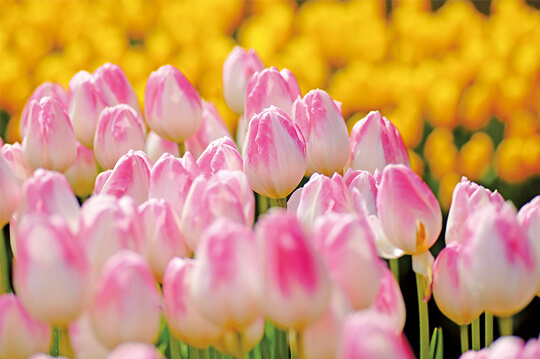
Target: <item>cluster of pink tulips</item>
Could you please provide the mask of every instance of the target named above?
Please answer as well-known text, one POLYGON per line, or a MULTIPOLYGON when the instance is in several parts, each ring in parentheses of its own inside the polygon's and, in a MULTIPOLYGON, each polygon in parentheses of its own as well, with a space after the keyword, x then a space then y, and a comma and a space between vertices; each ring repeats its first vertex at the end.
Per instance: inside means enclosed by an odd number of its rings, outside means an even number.
POLYGON ((69 91, 48 82, 37 88, 24 109, 20 126, 22 144, 3 144, 0 159, 0 227, 8 224, 13 264, 11 271, 8 242, 1 237, 2 293, 0 297, 0 358, 47 358, 51 355, 80 358, 220 358, 224 356, 260 358, 348 358, 413 358, 413 352, 404 335, 405 305, 400 289, 396 258, 410 254, 417 280, 420 328, 420 358, 442 357, 442 334, 431 336, 427 306, 432 294, 441 312, 461 327, 462 358, 540 358, 540 342, 507 336, 493 342, 493 317, 500 317, 501 333, 511 335, 511 316, 524 308, 540 291, 540 196, 518 210, 498 194, 464 178, 455 188, 446 228, 446 246, 435 259, 429 250, 441 234, 443 218, 438 201, 424 181, 411 170, 407 151, 395 125, 374 111, 356 124, 349 136, 339 103, 321 89, 302 95, 294 75, 286 69, 266 68, 253 50, 233 49, 223 67, 224 98, 240 117, 235 142, 213 104, 203 100, 181 71, 167 64, 150 75, 146 87, 143 111, 126 76, 118 66, 106 63, 91 74, 81 70, 69 82, 69 91), (480 316, 485 312, 485 349, 479 351, 480 316), (468 351, 470 322, 473 351, 468 351))

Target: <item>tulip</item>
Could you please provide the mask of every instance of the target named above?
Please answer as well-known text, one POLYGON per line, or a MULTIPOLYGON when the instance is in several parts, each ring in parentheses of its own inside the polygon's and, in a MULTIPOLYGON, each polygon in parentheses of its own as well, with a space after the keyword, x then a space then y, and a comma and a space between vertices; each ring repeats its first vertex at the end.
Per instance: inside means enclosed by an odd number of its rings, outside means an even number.
POLYGON ((3 158, 5 157, 0 153, 0 187, 2 190, 0 193, 0 228, 2 228, 9 222, 11 217, 18 208, 21 190, 21 182, 12 171, 8 162, 3 158))
POLYGON ((330 276, 346 296, 354 310, 366 308, 374 301, 379 291, 383 270, 382 264, 377 255, 374 236, 365 216, 351 214, 347 215, 330 214, 318 218, 313 225, 313 244, 323 259, 329 272, 330 276))
POLYGON ((67 357, 63 356, 59 356, 57 357, 49 355, 50 354, 38 353, 40 354, 35 354, 29 357, 28 359, 68 359, 67 357))
POLYGON ((17 259, 14 264, 14 283, 17 294, 30 315, 39 320, 58 326, 66 325, 80 314, 86 305, 86 299, 89 293, 89 285, 90 275, 88 262, 82 248, 66 224, 59 216, 49 215, 31 214, 20 220, 17 238, 17 259))
POLYGON ((305 141, 297 125, 281 110, 272 106, 256 116, 250 121, 247 136, 244 143, 243 152, 243 168, 248 177, 255 192, 270 198, 284 198, 293 191, 303 178, 307 165, 305 141))
MULTIPOLYGON (((380 257, 387 259, 394 259, 402 257, 404 255, 404 251, 398 248, 389 241, 387 237, 382 228, 379 218, 375 215, 368 215, 368 221, 372 229, 373 233, 375 237, 375 243, 377 248, 377 252, 380 257)), ((357 196, 355 199, 358 204, 358 198, 357 196)), ((355 190, 353 190, 354 195, 355 190)))
POLYGON ((39 102, 43 97, 52 97, 66 110, 68 109, 69 101, 68 93, 61 85, 54 83, 48 82, 44 82, 36 88, 28 100, 24 108, 22 113, 21 118, 19 125, 19 133, 24 139, 28 122, 29 106, 32 101, 35 100, 39 102))
POLYGON ((297 81, 293 73, 286 69, 280 71, 275 67, 271 67, 254 73, 248 82, 246 92, 244 118, 247 124, 250 124, 253 117, 269 107, 274 106, 286 113, 288 117, 293 117, 293 104, 298 97, 301 97, 301 92, 297 81))
POLYGON ((139 216, 143 223, 145 238, 145 245, 144 255, 151 267, 158 282, 162 282, 164 271, 169 260, 176 256, 181 257, 190 257, 190 251, 185 242, 181 230, 181 225, 180 220, 168 202, 163 199, 157 199, 153 198, 139 206, 138 211, 139 216))
POLYGON ((100 195, 109 194, 119 198, 125 195, 133 197, 137 205, 141 204, 148 198, 149 192, 150 171, 152 164, 147 155, 142 151, 136 151, 130 150, 119 159, 111 173, 106 175, 106 180, 101 178, 96 179, 96 186, 99 182, 101 189, 99 192, 100 195))
POLYGON ((150 344, 144 343, 124 343, 115 348, 107 357, 107 359, 165 359, 165 357, 157 348, 150 344))
POLYGON ((106 359, 110 351, 97 337, 92 326, 89 315, 87 310, 73 322, 69 326, 69 336, 75 358, 80 359, 106 359))
POLYGON ((130 150, 144 150, 145 137, 144 124, 141 119, 137 118, 137 113, 130 106, 123 104, 110 107, 106 107, 101 113, 98 122, 94 139, 94 154, 97 161, 103 169, 113 169, 119 158, 125 154, 130 150))
POLYGON ((96 179, 98 175, 94 156, 94 152, 90 149, 82 145, 78 141, 77 146, 77 157, 74 163, 64 174, 77 196, 83 198, 91 195, 94 188, 96 179))
POLYGON ((391 270, 383 264, 383 272, 380 284, 380 288, 375 301, 371 304, 370 308, 375 310, 381 314, 386 316, 394 323, 395 327, 401 332, 404 328, 406 317, 406 308, 399 284, 391 270))
MULTIPOLYGON (((376 200, 378 188, 378 184, 374 175, 367 171, 357 171, 350 169, 345 174, 343 178, 357 209, 361 206, 359 197, 363 198, 365 204, 369 214, 372 215, 377 215, 376 200)), ((380 171, 375 171, 382 175, 380 171)))
POLYGON ((177 69, 169 64, 161 67, 150 75, 146 85, 144 102, 145 116, 148 126, 161 137, 174 142, 183 142, 193 135, 200 128, 202 121, 202 107, 201 100, 196 90, 185 76, 177 69))
POLYGON ((192 183, 200 173, 199 168, 193 156, 190 152, 186 152, 182 158, 177 158, 169 154, 163 154, 155 164, 152 169, 150 176, 149 193, 149 198, 160 198, 164 199, 170 203, 179 218, 183 217, 182 216, 185 201, 192 183))
MULTIPOLYGON (((521 208, 518 213, 517 216, 518 221, 524 231, 528 236, 529 241, 532 245, 535 251, 536 260, 540 265, 540 196, 536 196, 535 198, 521 208)), ((537 296, 540 296, 540 281, 538 286, 537 296)))
POLYGON ((29 105, 27 129, 22 144, 22 150, 24 161, 30 170, 34 170, 40 167, 65 172, 75 161, 77 152, 76 145, 77 143, 71 122, 65 110, 57 101, 50 97, 44 97, 39 101, 33 100, 29 105))
POLYGON ((238 337, 238 333, 233 329, 224 330, 220 338, 214 343, 214 347, 227 355, 237 358, 242 358, 246 356, 246 353, 251 352, 254 347, 260 342, 265 332, 265 319, 263 315, 251 323, 244 331, 240 343, 238 337))
POLYGON ((187 149, 197 158, 203 153, 210 143, 225 136, 232 139, 226 124, 213 103, 203 100, 202 105, 203 110, 202 115, 202 123, 200 127, 194 135, 187 139, 185 144, 187 149))
POLYGON ((266 316, 279 326, 301 330, 319 319, 327 311, 330 295, 330 282, 324 265, 309 242, 307 234, 301 224, 293 214, 289 214, 282 210, 276 210, 269 213, 258 221, 255 229, 260 250, 261 282, 262 288, 260 300, 266 316))
POLYGON ((402 164, 410 166, 408 153, 400 134, 396 127, 387 119, 381 116, 378 111, 372 111, 367 116, 356 123, 352 129, 350 138, 351 150, 350 167, 356 170, 365 170, 372 173, 377 169, 382 171, 385 166, 389 164, 402 164))
POLYGON ((496 205, 499 209, 504 203, 504 198, 496 191, 492 192, 485 188, 473 182, 469 181, 466 177, 462 177, 461 181, 455 187, 453 192, 451 205, 449 210, 445 236, 445 240, 447 244, 455 240, 462 241, 465 224, 467 219, 477 210, 490 203, 496 205))
POLYGON ((18 297, 10 293, 0 294, 0 357, 7 359, 25 359, 35 353, 48 351, 51 337, 51 329, 49 325, 33 318, 26 310, 18 297))
POLYGON ((210 143, 206 149, 201 155, 197 161, 197 163, 202 173, 207 179, 219 171, 223 169, 232 171, 237 170, 242 171, 243 167, 243 163, 242 158, 234 143, 230 137, 223 137, 210 143))
POLYGON ((1 152, 4 159, 8 164, 12 171, 15 175, 21 182, 25 180, 32 175, 32 172, 25 163, 22 152, 22 148, 20 143, 17 142, 13 144, 4 144, 2 147, 1 152))
POLYGON ((98 174, 95 181, 93 194, 97 196, 98 195, 100 195, 102 191, 105 184, 109 178, 112 173, 112 170, 108 170, 98 174))
POLYGON ((222 170, 207 180, 202 175, 195 179, 187 195, 181 219, 184 236, 187 243, 192 251, 196 251, 200 237, 204 229, 211 225, 217 218, 227 218, 235 222, 248 226, 252 226, 254 218, 255 199, 248 179, 246 175, 240 171, 230 171, 222 170))
POLYGON ((129 250, 122 250, 110 258, 106 263, 101 273, 100 279, 94 297, 92 306, 89 313, 93 327, 98 337, 107 347, 112 349, 124 342, 137 341, 152 344, 159 333, 160 321, 160 312, 159 293, 150 268, 141 255, 129 250))
POLYGON ((177 143, 162 138, 153 131, 149 131, 146 137, 145 150, 147 154, 151 161, 155 163, 160 158, 162 154, 167 153, 171 154, 174 157, 179 157, 179 149, 177 143))
POLYGON ((222 329, 215 324, 202 313, 200 307, 200 303, 196 301, 192 293, 193 281, 193 272, 200 262, 189 259, 172 258, 169 262, 165 270, 163 278, 163 289, 164 311, 165 317, 172 333, 183 342, 189 345, 199 348, 205 348, 213 344, 221 334, 222 329))
POLYGON ((232 110, 239 114, 243 113, 248 82, 254 73, 264 70, 264 64, 253 49, 246 50, 239 46, 235 46, 228 56, 223 65, 223 92, 226 103, 232 110))
POLYGON ((305 95, 303 99, 299 98, 294 102, 292 111, 293 115, 293 120, 297 123, 301 130, 306 142, 307 156, 307 175, 317 172, 329 176, 333 175, 334 171, 341 174, 349 158, 350 150, 348 131, 340 109, 328 94, 322 90, 313 90, 305 95))

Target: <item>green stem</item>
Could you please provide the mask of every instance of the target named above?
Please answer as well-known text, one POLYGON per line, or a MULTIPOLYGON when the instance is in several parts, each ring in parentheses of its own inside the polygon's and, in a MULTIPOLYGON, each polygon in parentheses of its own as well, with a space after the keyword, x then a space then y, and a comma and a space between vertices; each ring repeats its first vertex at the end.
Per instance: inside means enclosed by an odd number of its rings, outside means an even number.
POLYGON ((513 333, 513 318, 514 317, 511 316, 507 317, 500 317, 498 318, 499 326, 499 330, 500 336, 511 336, 513 333))
POLYGON ((467 324, 465 325, 461 325, 460 328, 461 349, 461 352, 464 353, 469 350, 469 339, 468 330, 469 326, 467 324))
POLYGON ((256 194, 257 202, 257 206, 259 215, 265 214, 269 206, 269 198, 266 197, 259 194, 256 194))
POLYGON ((294 359, 304 359, 303 340, 303 332, 300 330, 290 329, 289 333, 290 345, 292 354, 294 359))
POLYGON ((399 271, 399 258, 394 258, 396 259, 389 259, 389 266, 392 272, 398 283, 399 283, 400 272, 399 271))
POLYGON ((52 331, 50 351, 51 355, 56 357, 63 356, 69 358, 74 358, 74 354, 71 345, 69 333, 67 326, 56 327, 52 326, 52 331))
POLYGON ((237 330, 236 334, 238 347, 239 353, 238 357, 239 359, 243 359, 247 357, 244 349, 243 342, 243 337, 241 332, 237 330))
POLYGON ((485 347, 489 347, 493 341, 493 314, 489 312, 485 311, 485 347))
POLYGON ((276 201, 278 206, 283 208, 287 208, 287 199, 285 198, 280 198, 276 199, 276 201))
POLYGON ((177 339, 173 336, 172 332, 169 331, 169 345, 170 355, 171 359, 178 359, 182 358, 180 356, 179 347, 177 339))
POLYGON ((0 269, 2 272, 0 276, 0 294, 7 293, 11 292, 10 279, 10 267, 8 261, 7 246, 3 228, 0 228, 0 269))
POLYGON ((189 356, 190 359, 199 359, 199 349, 196 348, 192 346, 188 346, 189 356))
POLYGON ((95 161, 97 173, 98 175, 102 172, 104 172, 104 170, 98 162, 97 159, 95 161))
POLYGON ((421 275, 417 273, 416 276, 417 287, 418 303, 419 310, 420 330, 420 359, 429 359, 429 325, 428 308, 427 303, 423 300, 425 291, 426 279, 421 275))
POLYGON ((472 349, 476 351, 480 350, 481 346, 480 339, 480 318, 478 317, 473 321, 471 326, 472 332, 472 349))
POLYGON ((215 349, 214 348, 215 352, 214 350, 214 355, 215 359, 222 359, 222 357, 223 357, 221 352, 215 349))
POLYGON ((208 357, 207 353, 208 354, 206 349, 202 350, 204 349, 198 349, 199 353, 199 359, 207 359, 208 357))
POLYGON ((185 143, 183 142, 179 142, 178 145, 179 154, 179 158, 182 158, 185 152, 185 143))

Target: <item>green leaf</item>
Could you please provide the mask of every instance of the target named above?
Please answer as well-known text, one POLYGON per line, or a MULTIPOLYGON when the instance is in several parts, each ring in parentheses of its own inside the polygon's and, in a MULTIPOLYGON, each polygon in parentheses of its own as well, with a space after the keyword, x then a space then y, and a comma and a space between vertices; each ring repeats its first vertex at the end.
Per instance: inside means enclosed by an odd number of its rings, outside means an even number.
POLYGON ((430 359, 434 359, 435 352, 437 344, 438 330, 438 328, 435 328, 432 335, 430 343, 430 359))
POLYGON ((439 327, 438 336, 437 347, 435 357, 435 359, 443 359, 444 348, 443 347, 443 334, 442 327, 439 327))

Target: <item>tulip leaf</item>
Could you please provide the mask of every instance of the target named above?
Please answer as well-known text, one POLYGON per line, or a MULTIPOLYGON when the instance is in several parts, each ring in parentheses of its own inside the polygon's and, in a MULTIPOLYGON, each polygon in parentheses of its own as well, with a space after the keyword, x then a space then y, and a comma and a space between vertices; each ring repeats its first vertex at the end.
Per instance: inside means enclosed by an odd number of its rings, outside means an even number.
POLYGON ((439 327, 438 336, 437 347, 435 355, 435 359, 443 359, 444 348, 443 345, 443 334, 442 327, 439 327))
POLYGON ((435 328, 432 335, 430 343, 430 359, 433 359, 434 357, 437 344, 438 330, 438 328, 435 328))

